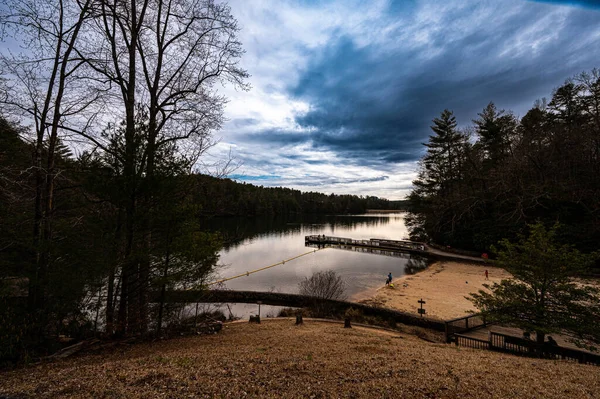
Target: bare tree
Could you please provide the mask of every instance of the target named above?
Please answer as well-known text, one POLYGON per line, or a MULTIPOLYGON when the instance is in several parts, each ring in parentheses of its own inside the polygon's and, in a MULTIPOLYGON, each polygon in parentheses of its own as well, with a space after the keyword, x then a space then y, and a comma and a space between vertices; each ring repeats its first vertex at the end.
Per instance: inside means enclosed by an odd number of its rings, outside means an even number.
MULTIPOLYGON (((212 133, 222 125, 225 98, 219 94, 216 85, 229 82, 242 89, 247 89, 244 79, 249 75, 237 65, 243 50, 236 36, 239 29, 227 5, 208 0, 97 0, 94 4, 96 35, 91 35, 87 48, 80 50, 80 57, 86 60, 98 76, 97 80, 109 82, 115 88, 114 95, 123 106, 125 123, 124 152, 119 155, 123 164, 125 187, 122 207, 125 211, 125 260, 121 277, 121 295, 118 326, 120 331, 145 332, 147 313, 147 291, 151 263, 149 258, 152 227, 153 186, 156 182, 157 157, 167 148, 175 148, 178 156, 186 160, 191 168, 206 149, 213 145, 212 133), (139 106, 147 119, 145 133, 141 138, 135 134, 135 118, 139 106), (146 207, 142 218, 138 208, 142 205, 146 207)), ((100 137, 88 135, 87 139, 106 150, 106 145, 100 137)))
POLYGON ((34 304, 42 303, 43 282, 48 262, 44 241, 52 241, 51 219, 55 175, 55 150, 61 133, 112 156, 119 164, 122 189, 116 204, 120 214, 115 235, 122 237, 122 249, 114 251, 120 255, 108 277, 107 324, 111 324, 117 266, 121 268, 117 332, 145 332, 151 244, 153 188, 159 158, 172 149, 192 167, 206 149, 213 145, 212 132, 221 127, 226 99, 218 91, 217 84, 233 83, 237 88, 247 89, 244 79, 249 75, 237 65, 243 51, 236 35, 239 29, 227 5, 211 0, 53 0, 46 2, 31 0, 10 0, 5 12, 0 10, 1 31, 12 32, 29 50, 17 55, 4 50, 0 63, 2 75, 0 97, 2 109, 34 121, 36 155, 35 160, 36 186, 34 228, 34 244, 39 249, 31 286, 31 297, 34 304), (114 147, 111 143, 111 128, 99 133, 92 122, 116 122, 123 119, 122 146, 114 147), (142 135, 138 130, 140 122, 144 125, 142 135))
POLYGON ((37 252, 35 265, 30 274, 29 305, 32 310, 41 308, 44 302, 45 283, 49 259, 49 250, 52 239, 51 219, 53 211, 54 188, 56 175, 56 152, 60 132, 66 130, 84 130, 86 126, 70 126, 65 123, 74 115, 82 115, 99 96, 81 89, 76 72, 84 63, 71 57, 87 17, 92 0, 39 2, 34 0, 10 0, 0 15, 1 32, 9 32, 29 50, 18 54, 5 49, 0 56, 0 71, 5 78, 0 81, 4 95, 0 99, 1 110, 10 115, 23 117, 35 126, 34 146, 35 204, 33 228, 33 242, 37 252), (44 149, 46 154, 45 165, 43 158, 44 149))
POLYGON ((342 300, 346 299, 345 291, 346 285, 342 278, 333 270, 314 273, 310 278, 306 278, 298 284, 300 294, 313 297, 311 308, 313 315, 317 317, 327 317, 335 313, 334 308, 327 300, 342 300))
MULTIPOLYGON (((155 180, 156 155, 161 148, 175 143, 186 151, 182 154, 192 166, 203 152, 213 144, 210 134, 221 126, 225 98, 214 90, 215 83, 228 81, 241 88, 247 88, 243 80, 249 75, 238 66, 238 61, 243 52, 241 44, 236 37, 239 28, 227 5, 216 3, 212 0, 170 0, 150 2, 143 28, 136 42, 143 73, 144 94, 148 96, 148 134, 144 157, 146 161, 146 182, 151 186, 155 180)), ((140 319, 146 319, 146 291, 149 273, 149 260, 145 259, 140 266, 140 319)), ((152 204, 152 188, 148 186, 145 192, 147 203, 152 204)), ((150 225, 144 229, 149 233, 153 230, 150 225)), ((148 224, 152 224, 152 219, 147 219, 148 224)), ((150 242, 149 235, 144 242, 150 242)))
POLYGON ((346 298, 345 291, 346 285, 342 278, 334 271, 329 270, 315 273, 309 278, 306 278, 299 283, 299 291, 301 295, 305 295, 327 300, 343 300, 346 298))

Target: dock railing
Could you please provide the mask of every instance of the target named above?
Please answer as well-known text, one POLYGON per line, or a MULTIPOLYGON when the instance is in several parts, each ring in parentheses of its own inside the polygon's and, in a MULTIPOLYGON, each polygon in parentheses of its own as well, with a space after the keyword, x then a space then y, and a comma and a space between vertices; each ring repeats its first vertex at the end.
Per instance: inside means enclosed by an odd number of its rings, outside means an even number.
POLYGON ((425 247, 423 243, 404 240, 393 240, 370 238, 372 239, 360 239, 362 240, 340 237, 336 237, 321 235, 310 235, 305 237, 305 242, 310 243, 336 245, 353 245, 375 247, 386 249, 393 249, 425 252, 425 247))

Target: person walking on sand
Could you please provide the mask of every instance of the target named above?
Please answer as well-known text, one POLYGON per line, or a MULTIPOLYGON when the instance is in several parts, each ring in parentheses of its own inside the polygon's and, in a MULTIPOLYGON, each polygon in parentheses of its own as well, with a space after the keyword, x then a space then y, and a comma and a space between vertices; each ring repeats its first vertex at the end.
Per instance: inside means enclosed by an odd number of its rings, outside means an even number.
POLYGON ((390 272, 387 277, 386 284, 387 285, 391 284, 392 280, 392 276, 391 272, 390 272))
POLYGON ((485 273, 485 280, 489 280, 488 275, 488 271, 486 268, 485 273))

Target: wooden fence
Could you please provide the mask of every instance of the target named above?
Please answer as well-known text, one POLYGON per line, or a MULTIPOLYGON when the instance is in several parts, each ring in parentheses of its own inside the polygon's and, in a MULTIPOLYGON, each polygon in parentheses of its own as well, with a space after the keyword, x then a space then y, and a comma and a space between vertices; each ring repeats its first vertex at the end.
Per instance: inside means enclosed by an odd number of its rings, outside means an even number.
POLYGON ((455 334, 454 338, 456 346, 461 346, 468 347, 476 349, 490 349, 490 345, 489 341, 484 340, 459 334, 455 334))
POLYGON ((560 359, 574 361, 585 364, 589 364, 600 365, 600 355, 576 349, 545 344, 539 344, 534 341, 526 339, 493 332, 489 332, 489 349, 504 352, 522 355, 531 356, 554 359, 560 359))
POLYGON ((445 332, 446 340, 449 344, 455 338, 456 334, 463 333, 477 328, 484 327, 488 324, 485 319, 481 314, 474 314, 472 315, 466 316, 446 321, 445 324, 445 332))
MULTIPOLYGON (((303 295, 267 292, 224 290, 206 290, 202 291, 188 290, 175 290, 166 292, 164 299, 165 303, 256 303, 260 302, 266 305, 293 307, 312 307, 316 305, 325 306, 331 309, 333 314, 343 314, 348 309, 359 310, 365 316, 374 316, 388 321, 427 328, 444 333, 445 327, 444 322, 410 313, 358 303, 335 300, 327 300, 303 295)), ((150 297, 150 302, 160 302, 160 292, 151 292, 150 297)))
POLYGON ((535 357, 549 359, 559 359, 563 360, 576 361, 583 364, 589 364, 600 365, 600 355, 576 349, 550 345, 546 344, 541 345, 534 341, 526 339, 490 331, 488 340, 481 339, 465 335, 458 333, 454 334, 453 339, 456 345, 477 349, 485 349, 524 356, 535 357))

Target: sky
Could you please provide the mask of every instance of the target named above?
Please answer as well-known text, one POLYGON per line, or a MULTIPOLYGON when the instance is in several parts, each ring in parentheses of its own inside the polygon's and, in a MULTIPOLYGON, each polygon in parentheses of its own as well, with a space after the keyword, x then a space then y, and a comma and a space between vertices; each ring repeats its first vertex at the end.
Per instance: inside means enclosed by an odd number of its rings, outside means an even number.
POLYGON ((341 194, 374 195, 394 200, 404 198, 409 192, 430 132, 431 120, 446 108, 454 111, 460 126, 466 127, 491 100, 500 108, 514 111, 517 116, 523 116, 538 98, 551 97, 553 89, 575 74, 600 66, 600 1, 448 0, 438 1, 412 0, 230 0, 229 4, 242 29, 239 35, 246 52, 240 63, 250 74, 251 91, 245 92, 226 87, 221 90, 229 99, 225 115, 228 121, 216 135, 221 141, 209 154, 217 159, 231 153, 241 165, 228 176, 239 181, 266 186, 284 186, 302 190, 341 194))

